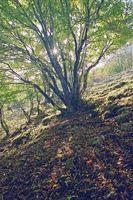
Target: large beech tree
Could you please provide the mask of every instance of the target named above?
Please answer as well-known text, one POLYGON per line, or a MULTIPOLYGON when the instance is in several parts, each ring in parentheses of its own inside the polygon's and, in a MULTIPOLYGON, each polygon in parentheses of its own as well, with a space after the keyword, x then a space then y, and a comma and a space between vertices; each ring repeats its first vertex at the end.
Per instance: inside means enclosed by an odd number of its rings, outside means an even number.
POLYGON ((0 52, 1 68, 6 69, 11 76, 15 77, 26 84, 30 84, 44 96, 47 101, 60 110, 72 111, 80 109, 82 105, 82 97, 87 87, 87 79, 89 71, 96 66, 104 55, 111 52, 126 43, 131 36, 131 14, 132 2, 119 0, 0 0, 0 52), (60 102, 57 104, 57 98, 60 102), (51 98, 51 93, 54 94, 51 98))

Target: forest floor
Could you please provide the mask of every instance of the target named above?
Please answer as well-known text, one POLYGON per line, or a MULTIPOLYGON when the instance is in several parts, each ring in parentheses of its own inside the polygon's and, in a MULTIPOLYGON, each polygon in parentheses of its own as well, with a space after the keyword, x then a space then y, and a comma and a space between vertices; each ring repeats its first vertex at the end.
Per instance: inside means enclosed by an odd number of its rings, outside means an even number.
POLYGON ((27 126, 23 125, 19 131, 13 132, 11 136, 6 140, 1 141, 0 146, 0 200, 128 200, 132 199, 132 191, 131 176, 132 172, 131 165, 132 161, 131 150, 132 142, 131 135, 133 132, 133 72, 126 74, 121 74, 102 82, 96 83, 89 89, 85 97, 89 103, 85 111, 75 113, 74 115, 65 118, 61 118, 57 116, 53 117, 47 117, 43 119, 35 119, 27 126))

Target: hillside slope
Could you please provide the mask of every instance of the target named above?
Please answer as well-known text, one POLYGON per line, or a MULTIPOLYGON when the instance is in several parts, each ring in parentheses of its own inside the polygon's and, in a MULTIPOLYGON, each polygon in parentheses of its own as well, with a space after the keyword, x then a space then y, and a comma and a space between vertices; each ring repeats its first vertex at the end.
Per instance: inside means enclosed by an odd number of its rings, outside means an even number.
POLYGON ((121 200, 128 200, 132 199, 131 194, 132 189, 131 180, 131 145, 132 143, 131 136, 133 129, 133 74, 131 71, 125 75, 120 74, 113 78, 96 84, 88 90, 85 97, 89 103, 85 110, 67 118, 56 117, 46 118, 40 120, 34 119, 32 123, 28 126, 23 126, 21 130, 13 133, 8 140, 0 143, 0 199, 7 200, 19 200, 23 199, 28 200, 43 200, 47 199, 52 200, 101 200, 121 200))

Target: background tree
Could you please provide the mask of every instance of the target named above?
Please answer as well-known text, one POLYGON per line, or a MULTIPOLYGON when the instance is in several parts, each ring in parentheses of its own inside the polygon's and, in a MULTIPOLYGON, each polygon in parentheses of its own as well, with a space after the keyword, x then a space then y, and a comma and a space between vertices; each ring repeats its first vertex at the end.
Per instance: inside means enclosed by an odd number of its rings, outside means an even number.
MULTIPOLYGON (((1 127, 4 131, 6 135, 6 137, 9 136, 10 133, 9 126, 6 121, 5 119, 4 112, 5 106, 11 102, 15 94, 14 95, 14 91, 9 90, 9 87, 2 83, 4 82, 0 81, 0 125, 1 127)), ((4 77, 2 75, 4 74, 0 73, 0 77, 4 77)))
POLYGON ((0 71, 0 133, 2 129, 2 137, 3 135, 3 130, 6 134, 8 137, 10 133, 21 124, 28 123, 31 121, 31 117, 35 117, 38 115, 41 108, 40 105, 41 97, 37 92, 35 92, 33 87, 29 85, 22 83, 20 83, 18 79, 14 79, 13 75, 5 68, 3 70, 3 67, 0 71))
POLYGON ((62 111, 65 109, 68 112, 72 112, 81 108, 82 104, 82 96, 87 87, 87 79, 89 71, 98 64, 101 58, 107 53, 109 53, 126 43, 131 36, 131 21, 132 1, 113 0, 34 0, 1 0, 0 7, 0 29, 1 33, 0 38, 0 55, 0 59, 3 64, 3 67, 7 67, 10 73, 15 75, 21 81, 32 86, 36 90, 42 94, 48 102, 58 109, 62 111), (52 92, 56 98, 50 97, 52 92), (59 104, 54 100, 58 98, 59 104))

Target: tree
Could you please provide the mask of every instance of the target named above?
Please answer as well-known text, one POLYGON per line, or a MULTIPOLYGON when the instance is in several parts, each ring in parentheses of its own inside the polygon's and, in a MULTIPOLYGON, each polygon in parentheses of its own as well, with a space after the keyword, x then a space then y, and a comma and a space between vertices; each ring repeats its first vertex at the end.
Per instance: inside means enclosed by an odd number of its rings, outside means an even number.
POLYGON ((3 64, 2 68, 8 68, 9 72, 15 76, 21 81, 32 86, 46 98, 48 102, 61 111, 72 112, 81 108, 82 104, 82 96, 87 87, 87 79, 89 71, 98 64, 101 58, 106 54, 126 43, 131 36, 131 10, 132 2, 119 0, 26 0, 1 0, 0 7, 0 29, 1 33, 0 37, 1 53, 0 59, 3 64), (50 94, 55 94, 53 99, 50 94), (56 101, 57 97, 59 101, 58 105, 56 101))
POLYGON ((19 124, 14 123, 17 119, 19 122, 20 115, 23 123, 24 116, 25 117, 28 124, 31 120, 31 116, 32 116, 36 114, 40 114, 39 111, 39 106, 40 96, 37 97, 37 95, 33 88, 29 85, 25 85, 24 83, 14 82, 16 83, 10 81, 14 80, 13 77, 9 76, 9 74, 8 69, 5 69, 5 71, 0 69, 0 127, 6 134, 5 136, 7 137, 16 126, 16 129, 19 124), (35 105, 38 109, 33 112, 34 107, 35 105), (12 118, 13 115, 14 116, 10 123, 9 118, 12 118))
MULTIPOLYGON (((4 118, 4 107, 7 102, 10 103, 8 102, 12 101, 12 99, 14 95, 14 94, 13 92, 9 90, 8 86, 6 86, 2 83, 4 82, 0 82, 0 125, 2 129, 3 129, 6 134, 6 137, 9 136, 10 130, 9 132, 9 127, 5 119, 4 118)), ((2 74, 0 72, 0 78, 2 74)))
POLYGON ((7 124, 5 120, 4 121, 3 112, 3 107, 4 106, 0 105, 0 123, 2 128, 5 132, 6 133, 6 137, 9 136, 9 129, 7 124))

